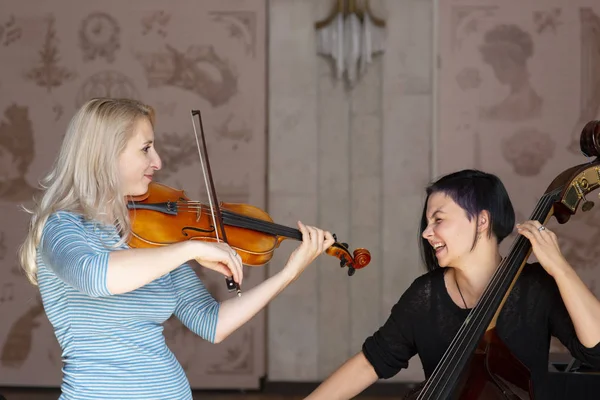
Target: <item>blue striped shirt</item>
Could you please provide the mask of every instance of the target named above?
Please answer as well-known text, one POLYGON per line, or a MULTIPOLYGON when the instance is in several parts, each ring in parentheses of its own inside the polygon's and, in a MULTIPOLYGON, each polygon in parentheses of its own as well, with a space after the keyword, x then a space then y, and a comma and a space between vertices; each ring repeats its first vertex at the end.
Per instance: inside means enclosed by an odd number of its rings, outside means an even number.
POLYGON ((45 310, 62 350, 63 366, 62 400, 87 399, 162 399, 192 400, 190 386, 183 369, 165 343, 162 324, 173 314, 189 329, 208 341, 214 341, 219 305, 206 289, 191 267, 186 264, 142 287, 124 294, 111 295, 106 283, 109 252, 129 248, 126 244, 117 249, 110 247, 120 241, 116 228, 85 220, 78 214, 61 211, 51 215, 44 227, 37 257, 39 286, 45 310))

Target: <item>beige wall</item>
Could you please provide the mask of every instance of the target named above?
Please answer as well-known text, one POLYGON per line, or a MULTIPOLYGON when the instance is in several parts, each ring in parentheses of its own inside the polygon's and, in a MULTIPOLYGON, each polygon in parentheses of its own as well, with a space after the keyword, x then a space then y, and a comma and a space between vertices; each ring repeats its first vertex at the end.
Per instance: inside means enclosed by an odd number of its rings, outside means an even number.
MULTIPOLYGON (((17 204, 30 196, 32 186, 48 168, 70 115, 85 96, 115 88, 156 105, 159 115, 157 133, 168 168, 163 173, 164 181, 201 198, 196 157, 190 146, 189 108, 202 108, 218 191, 223 200, 248 202, 267 207, 276 222, 293 226, 297 219, 329 229, 352 248, 365 247, 372 253, 372 263, 349 278, 334 257, 323 256, 271 304, 270 308, 228 341, 216 347, 191 338, 176 324, 167 323, 166 334, 196 387, 253 387, 264 372, 271 381, 316 381, 324 378, 361 347, 362 341, 383 323, 402 292, 422 270, 416 245, 424 185, 435 175, 464 167, 477 167, 499 174, 509 189, 521 220, 527 216, 551 179, 568 166, 583 161, 571 145, 586 121, 598 117, 599 9, 592 0, 509 2, 499 0, 438 2, 430 0, 372 0, 373 12, 387 20, 386 50, 369 65, 366 73, 352 89, 332 78, 331 59, 317 55, 314 22, 328 15, 331 5, 324 0, 240 0, 191 2, 179 1, 177 10, 157 0, 144 2, 143 10, 126 9, 112 1, 83 30, 84 20, 98 10, 81 5, 70 8, 69 19, 42 2, 28 1, 12 5, 0 23, 0 82, 1 138, 20 135, 16 152, 26 159, 25 183, 1 187, 0 286, 1 347, 0 384, 57 385, 60 380, 60 355, 33 289, 25 284, 16 267, 14 253, 24 231, 25 216, 16 213, 17 204), (523 57, 522 45, 530 39, 534 47, 526 61, 527 78, 514 86, 518 94, 509 98, 508 84, 523 70, 503 63, 506 74, 501 82, 492 71, 499 59, 481 57, 486 32, 503 23, 518 25, 523 32, 497 36, 486 43, 492 54, 509 53, 502 61, 523 57), (189 85, 180 75, 176 84, 165 84, 175 54, 196 59, 207 80, 204 85, 189 85), (60 56, 53 70, 61 76, 60 85, 49 87, 23 74, 43 65, 38 50, 57 46, 60 56), (194 50, 193 45, 213 45, 214 53, 194 50), (80 31, 91 39, 81 48, 80 31), (54 29, 44 16, 55 15, 54 29), (24 11, 24 6, 34 5, 35 12, 24 11), (113 39, 116 19, 118 47, 113 39), (94 21, 103 29, 94 31, 94 21)), ((573 222, 557 228, 565 253, 594 291, 599 274, 592 240, 597 232, 598 210, 594 209, 585 223, 580 213, 573 222)), ((281 268, 297 243, 285 241, 268 268, 247 270, 252 285, 281 268)), ((393 380, 418 380, 423 377, 418 360, 393 380)), ((203 276, 217 296, 224 296, 221 278, 203 276)))
MULTIPOLYGON (((392 306, 420 269, 416 242, 423 187, 430 178, 430 158, 432 119, 432 3, 428 1, 372 1, 373 12, 388 20, 386 53, 377 56, 354 88, 350 89, 343 82, 332 79, 330 59, 316 56, 315 21, 325 18, 330 10, 330 2, 281 0, 270 2, 269 71, 269 208, 275 218, 291 224, 298 218, 336 233, 340 241, 348 242, 351 248, 366 247, 372 254, 372 263, 349 278, 333 257, 323 257, 272 303, 268 316, 268 371, 270 380, 297 381, 313 381, 323 379, 346 359, 361 349, 362 341, 384 321, 392 306)), ((270 272, 275 272, 283 265, 293 244, 289 244, 274 257, 270 272)), ((420 379, 418 361, 400 379, 420 379)))

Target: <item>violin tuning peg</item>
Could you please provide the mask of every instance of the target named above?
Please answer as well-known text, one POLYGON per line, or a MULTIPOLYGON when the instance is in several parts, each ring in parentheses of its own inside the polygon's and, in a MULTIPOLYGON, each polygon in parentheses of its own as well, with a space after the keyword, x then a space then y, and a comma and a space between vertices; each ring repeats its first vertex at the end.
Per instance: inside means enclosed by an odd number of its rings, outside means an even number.
POLYGON ((586 200, 583 204, 582 207, 582 211, 586 212, 591 210, 594 206, 595 204, 591 201, 586 200))
POLYGON ((348 243, 344 243, 346 242, 340 244, 347 249, 349 249, 349 247, 348 243))
POLYGON ((340 266, 341 268, 345 267, 347 262, 346 259, 345 260, 344 258, 340 260, 340 266))
POLYGON ((336 243, 337 241, 337 236, 334 232, 332 235, 335 241, 336 243))
POLYGON ((351 267, 349 267, 348 270, 348 276, 353 276, 355 272, 355 268, 351 267))

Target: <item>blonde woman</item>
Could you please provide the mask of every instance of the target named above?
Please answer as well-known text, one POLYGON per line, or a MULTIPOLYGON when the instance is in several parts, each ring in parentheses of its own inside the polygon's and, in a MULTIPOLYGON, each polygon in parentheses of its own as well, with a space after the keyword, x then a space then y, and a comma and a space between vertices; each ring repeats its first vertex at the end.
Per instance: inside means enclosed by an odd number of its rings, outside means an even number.
POLYGON ((303 272, 312 261, 335 241, 330 233, 298 223, 304 239, 280 272, 238 297, 219 303, 210 295, 186 261, 195 259, 204 267, 220 272, 241 284, 243 279, 241 257, 227 244, 190 241, 152 249, 129 249, 126 243, 131 230, 126 205, 127 197, 146 193, 155 171, 161 169, 161 161, 154 147, 153 108, 133 100, 100 98, 90 100, 79 109, 70 122, 61 150, 51 171, 44 181, 44 191, 41 200, 33 210, 28 234, 20 250, 21 264, 32 284, 39 286, 44 308, 63 352, 63 378, 61 399, 192 399, 189 383, 181 366, 165 343, 161 324, 174 314, 193 332, 211 342, 220 342, 255 315, 272 299, 303 272))

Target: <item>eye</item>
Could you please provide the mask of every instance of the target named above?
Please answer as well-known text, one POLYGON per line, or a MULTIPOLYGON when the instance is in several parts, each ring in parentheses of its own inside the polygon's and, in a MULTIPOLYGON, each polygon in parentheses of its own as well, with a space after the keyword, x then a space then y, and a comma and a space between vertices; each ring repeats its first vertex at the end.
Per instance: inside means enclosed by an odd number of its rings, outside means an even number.
POLYGON ((146 146, 141 150, 145 153, 149 153, 148 152, 151 147, 152 146, 148 145, 146 146))
POLYGON ((441 218, 436 218, 435 221, 436 224, 438 224, 443 221, 442 220, 441 218))

